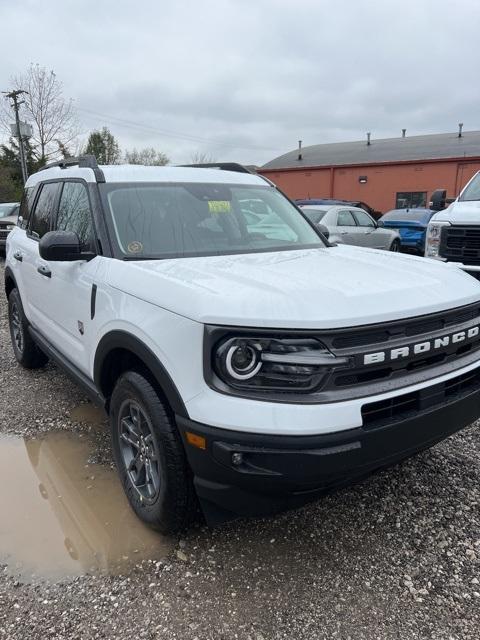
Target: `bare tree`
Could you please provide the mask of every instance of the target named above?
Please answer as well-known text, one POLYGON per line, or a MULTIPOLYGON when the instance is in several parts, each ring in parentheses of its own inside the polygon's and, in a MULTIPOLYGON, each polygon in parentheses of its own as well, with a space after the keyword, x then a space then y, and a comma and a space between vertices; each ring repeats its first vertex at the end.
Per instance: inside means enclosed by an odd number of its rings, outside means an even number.
MULTIPOLYGON (((27 93, 22 96, 24 102, 21 106, 21 117, 32 124, 34 132, 32 139, 32 144, 35 148, 38 159, 42 164, 51 156, 60 155, 74 141, 78 134, 78 128, 72 100, 66 99, 63 94, 63 86, 54 72, 38 65, 31 64, 26 73, 11 78, 12 89, 24 89, 27 93)), ((11 122, 12 115, 8 105, 3 104, 1 119, 4 126, 11 122)))
POLYGON ((152 166, 160 166, 167 165, 170 161, 166 154, 156 150, 152 147, 138 150, 135 148, 131 150, 127 150, 125 153, 125 162, 128 164, 134 164, 152 166))
POLYGON ((215 158, 209 154, 204 152, 197 151, 192 153, 190 157, 192 164, 208 164, 217 162, 215 158))

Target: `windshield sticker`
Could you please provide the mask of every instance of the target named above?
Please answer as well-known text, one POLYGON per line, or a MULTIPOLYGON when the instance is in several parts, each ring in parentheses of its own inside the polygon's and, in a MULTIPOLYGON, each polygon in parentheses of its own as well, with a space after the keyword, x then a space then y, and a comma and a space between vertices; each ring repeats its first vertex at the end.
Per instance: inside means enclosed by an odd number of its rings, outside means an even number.
POLYGON ((129 243, 127 248, 129 253, 139 253, 143 251, 143 244, 139 241, 133 241, 129 243))
POLYGON ((208 203, 210 213, 215 214, 226 213, 230 213, 232 209, 231 203, 229 201, 219 200, 211 201, 211 199, 208 203))

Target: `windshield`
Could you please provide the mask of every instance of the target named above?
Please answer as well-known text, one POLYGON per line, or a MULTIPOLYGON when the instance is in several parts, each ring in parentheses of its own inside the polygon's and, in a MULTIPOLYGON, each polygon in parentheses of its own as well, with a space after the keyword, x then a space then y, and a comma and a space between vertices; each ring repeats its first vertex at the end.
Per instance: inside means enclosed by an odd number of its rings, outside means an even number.
POLYGON ((318 224, 326 214, 326 210, 318 209, 309 209, 303 208, 305 209, 302 209, 305 216, 312 222, 316 224, 318 224))
POLYGON ((386 221, 416 221, 424 223, 427 223, 435 212, 436 211, 431 210, 417 209, 401 209, 397 210, 393 210, 383 215, 379 220, 386 221))
POLYGON ((477 173, 471 181, 464 190, 459 199, 461 201, 480 201, 480 173, 477 173))
POLYGON ((0 204, 0 218, 7 217, 14 214, 16 206, 18 205, 15 204, 0 204))
POLYGON ((168 258, 255 252, 321 247, 326 247, 316 232, 292 204, 273 187, 265 186, 190 183, 186 184, 131 183, 101 185, 102 197, 110 216, 110 222, 117 247, 126 259, 168 258))

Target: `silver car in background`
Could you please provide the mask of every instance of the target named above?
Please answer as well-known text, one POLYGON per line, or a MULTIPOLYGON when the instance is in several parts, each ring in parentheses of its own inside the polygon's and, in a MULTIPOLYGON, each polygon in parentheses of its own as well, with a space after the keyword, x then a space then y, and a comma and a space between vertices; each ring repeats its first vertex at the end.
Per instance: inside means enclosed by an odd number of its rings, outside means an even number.
POLYGON ((7 236, 17 223, 20 204, 18 203, 0 203, 0 255, 5 255, 6 240, 7 236))
POLYGON ((321 232, 328 237, 329 241, 339 243, 392 251, 400 251, 401 247, 400 235, 397 230, 380 227, 375 220, 361 208, 345 206, 317 205, 305 205, 300 207, 307 218, 316 225, 321 232))

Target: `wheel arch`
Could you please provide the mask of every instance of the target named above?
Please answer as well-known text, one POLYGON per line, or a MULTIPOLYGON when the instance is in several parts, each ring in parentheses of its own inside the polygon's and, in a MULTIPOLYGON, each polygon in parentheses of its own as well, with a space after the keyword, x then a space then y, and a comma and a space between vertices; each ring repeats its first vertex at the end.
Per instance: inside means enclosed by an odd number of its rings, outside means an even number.
POLYGON ((5 292, 7 299, 13 289, 18 287, 13 273, 10 267, 7 266, 5 270, 4 281, 5 292))
POLYGON ((182 398, 176 386, 167 370, 151 349, 135 336, 125 331, 115 330, 108 333, 102 337, 97 347, 94 360, 94 381, 96 386, 105 397, 107 406, 116 379, 125 371, 139 365, 150 374, 155 385, 164 397, 175 414, 188 418, 188 413, 182 398))

